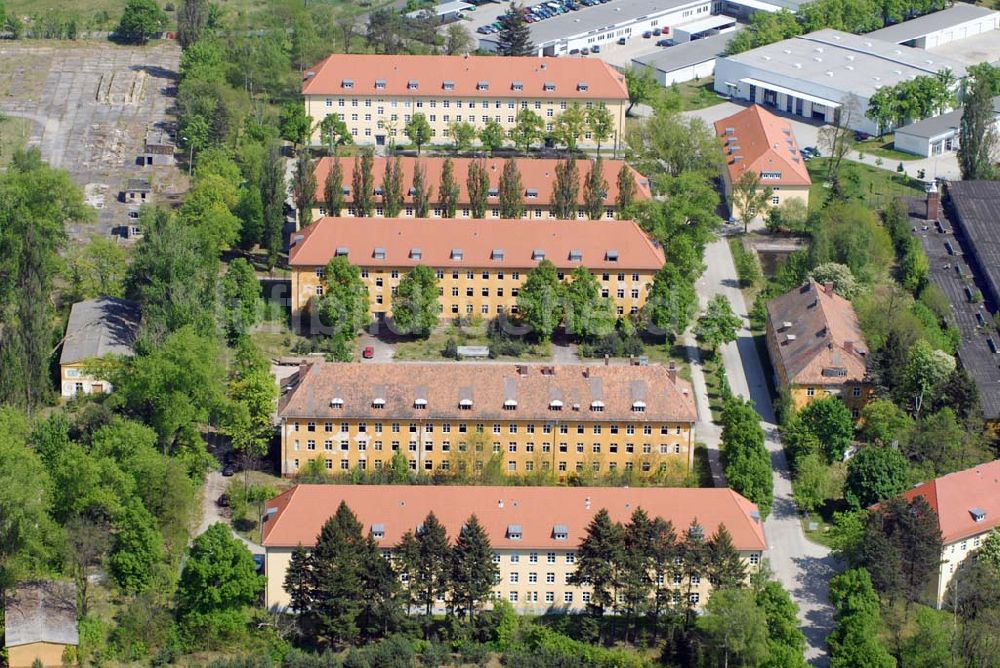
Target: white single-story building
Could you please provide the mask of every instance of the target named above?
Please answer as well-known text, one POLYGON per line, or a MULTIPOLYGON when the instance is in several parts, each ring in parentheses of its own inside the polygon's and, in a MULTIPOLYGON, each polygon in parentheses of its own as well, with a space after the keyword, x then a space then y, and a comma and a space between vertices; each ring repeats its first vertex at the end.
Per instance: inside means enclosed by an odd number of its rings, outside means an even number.
POLYGON ((715 68, 715 90, 719 93, 825 123, 833 123, 840 116, 842 107, 851 100, 857 104, 847 124, 853 130, 874 134, 879 131, 874 122, 865 116, 870 97, 881 87, 894 85, 917 76, 932 76, 947 68, 960 80, 967 74, 963 63, 922 50, 830 29, 826 29, 784 40, 739 54, 718 58, 715 68))
MULTIPOLYGON (((922 120, 896 130, 894 136, 894 149, 924 157, 930 157, 957 151, 959 146, 959 130, 962 113, 960 109, 938 116, 922 120)), ((995 125, 1000 131, 1000 95, 993 98, 995 125)))
POLYGON ((722 33, 731 32, 737 28, 737 19, 729 16, 719 14, 703 18, 677 27, 671 37, 672 42, 676 45, 702 39, 722 33))
POLYGON ((964 3, 956 3, 949 8, 896 24, 867 34, 866 37, 922 49, 932 49, 950 42, 997 30, 1000 26, 1000 12, 983 7, 964 3))
POLYGON ((444 23, 457 20, 462 18, 464 12, 474 9, 474 5, 458 0, 450 0, 429 8, 420 9, 407 13, 406 16, 410 18, 419 18, 428 13, 436 16, 440 23, 444 23))
MULTIPOLYGON (((621 38, 641 38, 644 32, 660 29, 665 37, 670 37, 673 27, 712 15, 714 0, 612 0, 607 3, 581 9, 530 24, 531 41, 537 49, 537 56, 550 56, 569 55, 572 51, 615 42, 621 38)), ((479 38, 480 48, 486 51, 496 51, 498 47, 498 35, 492 34, 479 38)))
POLYGON ((663 86, 669 86, 675 83, 681 83, 713 75, 716 59, 724 54, 726 47, 743 26, 736 26, 735 30, 665 48, 659 48, 654 52, 636 57, 631 61, 634 68, 645 68, 651 71, 655 79, 663 86))

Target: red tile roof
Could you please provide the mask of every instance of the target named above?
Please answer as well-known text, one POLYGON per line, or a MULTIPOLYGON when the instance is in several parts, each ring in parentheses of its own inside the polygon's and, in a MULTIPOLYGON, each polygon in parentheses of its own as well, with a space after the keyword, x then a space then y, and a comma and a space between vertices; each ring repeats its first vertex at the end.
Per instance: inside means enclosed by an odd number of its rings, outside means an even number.
POLYGON ((496 487, 483 486, 299 485, 267 503, 267 512, 275 511, 264 524, 264 547, 312 546, 326 520, 333 515, 342 499, 351 508, 367 531, 375 524, 383 524, 384 536, 378 543, 388 548, 397 545, 405 531, 417 529, 431 510, 445 526, 450 539, 454 539, 471 514, 475 514, 487 531, 494 548, 573 549, 579 544, 592 517, 604 507, 615 521, 626 523, 634 510, 641 507, 651 516, 671 521, 676 531, 681 534, 695 519, 703 526, 707 538, 723 523, 732 536, 735 547, 742 551, 761 551, 767 548, 762 523, 753 517, 757 506, 728 488, 496 487), (516 540, 507 537, 510 525, 520 525, 523 538, 516 540), (568 535, 566 540, 555 539, 553 530, 556 525, 565 525, 568 535))
POLYGON ((1000 527, 1000 459, 980 465, 941 477, 918 485, 904 493, 903 497, 910 501, 921 495, 937 513, 939 525, 945 545, 1000 527), (986 516, 978 522, 973 515, 981 511, 986 516))
MULTIPOLYGON (((525 190, 534 189, 538 191, 537 197, 530 201, 549 206, 555 179, 555 167, 561 161, 553 159, 518 159, 517 164, 520 172, 522 185, 525 190)), ((419 163, 424 169, 426 185, 430 187, 432 202, 437 202, 444 157, 400 157, 406 203, 412 202, 413 198, 409 193, 415 167, 419 163)), ((604 177, 609 187, 604 204, 614 206, 618 193, 617 176, 625 161, 606 159, 602 162, 604 177)), ((459 203, 469 203, 466 181, 468 166, 475 160, 471 158, 452 158, 455 176, 460 186, 459 203)), ((324 156, 316 164, 317 202, 325 202, 323 186, 334 159, 324 156)), ((498 188, 505 160, 496 158, 482 159, 490 176, 490 188, 498 188)), ((639 201, 649 200, 651 196, 649 180, 628 166, 633 176, 636 188, 635 199, 639 201)), ((350 188, 356 157, 341 157, 344 188, 350 188)), ((582 204, 583 186, 593 164, 588 160, 578 160, 577 164, 580 174, 580 196, 582 204)), ((380 187, 387 158, 378 156, 374 158, 373 173, 375 181, 380 187)), ((499 197, 489 197, 490 205, 498 205, 499 197)), ((353 201, 353 193, 344 198, 349 202, 353 201)))
POLYGON ((823 385, 862 381, 865 377, 867 348, 862 331, 852 304, 829 288, 811 280, 806 284, 767 302, 769 323, 777 338, 779 358, 771 361, 784 368, 784 377, 791 383, 823 385))
POLYGON ((716 133, 722 143, 731 183, 735 183, 746 170, 756 171, 759 175, 763 172, 780 172, 781 178, 762 179, 763 184, 769 186, 806 186, 812 183, 802 157, 790 122, 772 114, 759 105, 753 105, 748 108, 715 122, 716 133))
POLYGON ((478 420, 538 420, 665 422, 695 423, 697 415, 690 384, 681 378, 671 379, 671 372, 662 365, 637 366, 625 365, 606 366, 517 364, 341 363, 316 362, 307 367, 293 379, 293 388, 282 398, 279 414, 282 418, 404 418, 478 420), (471 408, 459 410, 459 402, 465 399, 472 401, 471 408), (372 409, 375 398, 383 399, 383 409, 372 409), (426 400, 425 408, 415 409, 417 398, 426 400), (342 400, 341 408, 330 407, 334 397, 342 400), (515 410, 504 409, 507 401, 515 401, 515 410), (592 402, 601 402, 600 411, 591 411, 592 402), (553 410, 549 404, 559 400, 560 410, 553 410), (636 401, 642 404, 641 413, 633 410, 636 401))
POLYGON ((348 259, 353 264, 366 267, 406 267, 420 264, 436 267, 531 269, 539 263, 535 251, 540 251, 558 267, 568 269, 583 266, 593 270, 602 269, 618 271, 644 270, 657 271, 665 262, 663 251, 633 221, 509 220, 382 218, 340 218, 324 217, 294 235, 289 262, 292 267, 326 265, 340 247, 348 249, 348 259), (570 252, 580 251, 581 260, 570 260, 570 252), (384 259, 375 259, 375 249, 384 250, 384 259), (420 249, 419 260, 411 252, 420 249), (461 249, 461 259, 452 252, 461 249))
POLYGON ((628 100, 625 76, 600 59, 573 59, 521 57, 421 55, 332 54, 304 74, 302 95, 373 95, 418 97, 531 98, 605 100, 628 100), (548 85, 554 85, 554 90, 545 90, 548 85))

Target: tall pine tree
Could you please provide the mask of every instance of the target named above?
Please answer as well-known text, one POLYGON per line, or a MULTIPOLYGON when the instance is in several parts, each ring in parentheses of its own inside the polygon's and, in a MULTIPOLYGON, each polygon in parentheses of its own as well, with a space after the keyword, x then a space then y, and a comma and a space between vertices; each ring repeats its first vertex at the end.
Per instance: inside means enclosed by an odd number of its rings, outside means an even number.
POLYGON ((584 191, 583 196, 584 208, 590 220, 601 220, 604 214, 604 203, 608 193, 608 184, 605 178, 602 159, 599 155, 595 160, 591 161, 589 171, 584 183, 584 191))
POLYGON ((324 180, 324 198, 326 215, 334 217, 339 217, 342 210, 344 202, 343 183, 343 168, 339 157, 335 157, 324 180))
POLYGON ((492 550, 487 533, 476 516, 472 514, 461 530, 451 553, 451 587, 454 609, 461 615, 467 614, 471 625, 478 607, 489 597, 499 570, 492 557, 492 550))
POLYGON ((606 610, 613 607, 616 601, 616 594, 621 584, 619 566, 623 562, 624 542, 624 533, 621 525, 612 521, 607 510, 601 508, 587 527, 586 534, 579 546, 575 572, 570 575, 569 580, 570 584, 591 586, 591 598, 588 608, 598 619, 602 618, 606 610))
POLYGON ((500 217, 506 219, 517 219, 521 218, 525 210, 523 198, 524 190, 517 163, 512 157, 505 161, 498 186, 500 217))
POLYGON ((526 17, 526 10, 523 5, 512 3, 504 14, 499 17, 500 29, 498 35, 498 54, 505 56, 528 56, 535 55, 535 47, 530 40, 530 29, 526 17))
POLYGON ((312 553, 312 563, 315 580, 312 614, 315 622, 316 637, 322 644, 337 647, 356 642, 359 633, 358 618, 362 608, 361 598, 365 564, 363 557, 365 540, 362 534, 362 525, 343 500, 335 513, 322 527, 317 543, 312 553))
POLYGON ((460 187, 455 177, 454 166, 451 158, 446 158, 442 167, 442 173, 439 188, 439 200, 444 218, 454 218, 456 214, 459 195, 460 195, 460 187))
POLYGON ((623 560, 619 568, 621 575, 621 590, 624 600, 626 625, 624 639, 628 640, 630 629, 634 620, 644 614, 653 594, 656 562, 654 525, 645 511, 641 508, 637 508, 624 528, 623 547, 623 560))
POLYGON ((489 173, 483 161, 476 160, 469 163, 466 184, 470 202, 472 217, 479 219, 484 218, 487 206, 490 182, 489 173))
POLYGON ((731 535, 726 528, 724 524, 720 524, 716 532, 709 540, 707 546, 707 571, 714 588, 737 588, 745 585, 747 574, 746 565, 733 544, 731 535))
POLYGON ((396 550, 403 569, 408 575, 411 604, 424 607, 425 616, 429 619, 436 601, 448 594, 450 583, 450 551, 446 529, 431 511, 416 532, 407 532, 396 550))

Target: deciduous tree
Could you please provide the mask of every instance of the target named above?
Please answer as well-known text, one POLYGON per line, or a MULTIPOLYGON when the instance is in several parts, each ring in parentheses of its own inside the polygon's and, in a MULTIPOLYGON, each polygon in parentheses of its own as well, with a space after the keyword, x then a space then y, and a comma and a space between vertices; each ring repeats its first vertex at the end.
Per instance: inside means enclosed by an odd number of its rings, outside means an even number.
POLYGON ((564 161, 557 163, 555 169, 555 181, 552 192, 550 204, 550 211, 559 219, 575 219, 579 202, 580 184, 579 170, 576 164, 576 159, 571 155, 564 161))
POLYGON ((121 42, 135 44, 145 44, 164 30, 167 24, 167 15, 160 7, 155 0, 128 0, 119 23, 114 33, 115 38, 121 42))
POLYGON ((772 188, 762 185, 760 178, 756 171, 748 169, 733 183, 731 197, 732 205, 744 227, 744 232, 748 231, 749 224, 757 217, 766 217, 772 195, 772 188))
POLYGON ((572 271, 571 279, 563 288, 563 299, 565 311, 564 321, 567 332, 581 340, 592 340, 608 335, 615 330, 616 314, 614 305, 609 297, 600 297, 600 285, 595 276, 585 267, 579 266, 572 271))
POLYGON ((348 145, 354 142, 345 121, 340 118, 338 114, 330 113, 323 118, 320 123, 320 133, 322 140, 326 146, 329 155, 336 156, 339 146, 348 145))
POLYGON ((500 213, 500 217, 506 219, 520 219, 525 212, 524 197, 524 189, 516 160, 510 158, 505 161, 498 185, 498 197, 500 213))
POLYGON ((461 153, 469 151, 476 138, 476 130, 474 125, 467 121, 462 121, 458 122, 454 122, 448 127, 452 138, 454 148, 456 152, 461 153))
POLYGON ((343 178, 343 167, 339 157, 335 157, 325 178, 324 183, 324 202, 327 216, 339 217, 344 205, 343 178))
POLYGON ((434 270, 424 265, 417 265, 406 274, 399 283, 392 305, 392 317, 393 325, 397 332, 425 338, 437 324, 441 309, 438 292, 438 282, 434 270))
POLYGON ((671 341, 686 330, 697 310, 697 294, 694 287, 693 281, 681 275, 675 266, 668 263, 655 274, 648 298, 641 312, 643 320, 648 328, 655 333, 666 336, 671 341))
POLYGON ((699 318, 695 333, 699 340, 708 346, 713 355, 717 355, 720 347, 725 344, 736 340, 738 331, 743 327, 742 319, 733 312, 730 302, 724 295, 716 295, 709 301, 705 313, 699 318))
POLYGON ((355 216, 360 217, 372 216, 373 210, 374 181, 373 170, 374 162, 373 153, 370 149, 362 150, 361 155, 355 160, 352 177, 352 185, 351 190, 355 216))
POLYGON ((580 139, 583 135, 587 126, 587 121, 584 109, 577 102, 573 102, 561 113, 556 117, 552 133, 552 137, 556 144, 564 146, 570 152, 574 152, 580 139))
POLYGON ((562 288, 555 265, 546 258, 528 273, 517 298, 518 312, 520 319, 542 340, 549 340, 561 320, 560 304, 562 297, 562 288))
POLYGON ((382 201, 385 218, 397 218, 402 210, 404 195, 403 175, 400 157, 386 160, 382 182, 382 201))
POLYGON ((429 123, 425 115, 421 113, 415 113, 405 127, 405 133, 410 142, 416 146, 419 157, 422 146, 430 141, 432 137, 431 128, 429 123))
POLYGON ((304 225, 311 221, 311 210, 316 197, 317 184, 314 171, 314 163, 307 151, 303 150, 297 156, 293 173, 293 178, 291 186, 293 199, 298 211, 300 225, 304 225))
POLYGON ((430 211, 431 189, 430 185, 426 183, 426 169, 423 163, 418 162, 414 167, 413 180, 411 191, 411 195, 414 208, 415 216, 419 218, 425 218, 429 216, 430 211))
POLYGON ((516 146, 522 148, 523 152, 527 154, 533 144, 540 141, 543 135, 544 125, 544 121, 540 116, 530 109, 524 108, 519 111, 516 120, 516 124, 511 136, 516 146))
POLYGON ((466 185, 473 218, 484 218, 488 204, 488 200, 490 181, 489 172, 482 160, 474 160, 469 163, 468 167, 466 185))
POLYGON ((479 140, 482 146, 491 154, 503 146, 505 138, 505 134, 503 128, 499 122, 494 119, 490 119, 479 132, 479 140))
POLYGON ((773 480, 770 456, 765 446, 764 433, 759 423, 760 418, 749 401, 738 397, 730 397, 724 404, 722 419, 722 446, 726 478, 731 487, 756 504, 763 517, 769 514, 773 500, 773 480))
POLYGON ((443 164, 438 197, 442 210, 442 216, 445 218, 454 218, 456 214, 458 201, 460 194, 460 187, 455 177, 453 163, 450 158, 446 158, 443 164))
POLYGON ((658 90, 658 85, 650 69, 645 67, 638 69, 631 67, 625 70, 625 75, 629 101, 629 105, 626 110, 626 116, 630 114, 633 107, 637 104, 644 104, 650 102, 654 94, 658 90))
POLYGON ((896 448, 888 447, 869 446, 861 449, 848 463, 846 480, 844 486, 844 499, 855 509, 864 508, 892 497, 907 489, 909 472, 906 460, 896 448))
MULTIPOLYGON (((325 288, 322 296, 317 299, 316 310, 321 323, 335 340, 345 343, 352 341, 359 330, 369 323, 369 294, 368 289, 361 277, 360 269, 350 263, 346 257, 340 256, 332 259, 325 268, 323 279, 325 288)), ((342 349, 346 347, 342 345, 335 348, 342 349)))
POLYGON ((591 220, 599 220, 604 217, 605 209, 605 202, 608 192, 608 184, 604 176, 602 159, 598 156, 596 160, 590 162, 588 174, 584 181, 583 200, 584 209, 591 220))
POLYGON ((600 156, 601 145, 613 136, 615 129, 615 125, 614 118, 611 112, 602 101, 590 107, 586 108, 585 113, 586 126, 596 144, 598 156, 600 156))
POLYGON ((616 212, 619 219, 625 218, 635 198, 636 192, 636 186, 634 173, 628 164, 623 164, 617 176, 616 212))
POLYGON ((850 411, 839 397, 830 396, 812 401, 801 411, 800 416, 804 426, 815 436, 822 448, 823 453, 827 463, 842 460, 845 450, 850 446, 853 435, 853 419, 850 411))

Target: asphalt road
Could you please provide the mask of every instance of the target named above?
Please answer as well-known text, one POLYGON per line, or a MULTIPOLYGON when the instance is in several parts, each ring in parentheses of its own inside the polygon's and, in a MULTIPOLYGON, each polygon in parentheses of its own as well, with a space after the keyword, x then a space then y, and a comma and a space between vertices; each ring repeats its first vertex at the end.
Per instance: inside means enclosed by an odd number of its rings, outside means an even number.
MULTIPOLYGON (((833 612, 828 600, 828 583, 838 566, 828 549, 806 539, 792 495, 790 472, 780 443, 762 361, 747 325, 748 310, 738 285, 737 275, 727 240, 724 236, 708 246, 705 255, 706 271, 696 286, 703 305, 715 294, 723 294, 730 302, 734 311, 744 319, 745 327, 739 332, 737 341, 723 347, 722 356, 733 394, 753 399, 766 435, 766 446, 771 454, 774 477, 774 504, 772 512, 765 522, 765 531, 769 545, 768 558, 772 569, 799 607, 799 618, 808 643, 806 657, 812 666, 828 666, 825 639, 833 628, 833 612)), ((710 438, 698 438, 717 450, 709 457, 718 460, 717 439, 711 439, 712 432, 701 431, 710 438)), ((696 395, 704 393, 704 383, 697 383, 700 368, 694 375, 696 395)))

